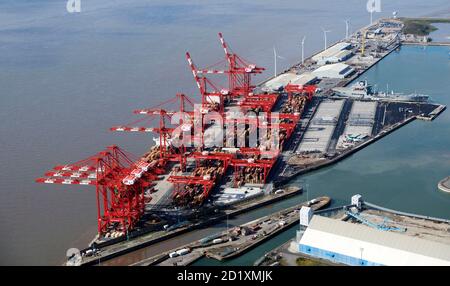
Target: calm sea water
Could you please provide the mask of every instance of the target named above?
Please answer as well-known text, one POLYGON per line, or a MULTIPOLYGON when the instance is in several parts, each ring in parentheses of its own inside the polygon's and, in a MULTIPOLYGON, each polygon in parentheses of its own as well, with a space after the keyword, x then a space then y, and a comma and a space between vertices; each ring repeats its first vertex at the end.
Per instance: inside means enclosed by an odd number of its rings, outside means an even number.
MULTIPOLYGON (((56 164, 80 160, 99 151, 107 145, 117 144, 136 154, 142 153, 151 140, 150 136, 108 133, 109 126, 133 121, 132 109, 149 107, 181 91, 195 97, 196 88, 184 58, 184 51, 189 50, 199 65, 206 66, 224 57, 215 33, 222 31, 234 50, 246 58, 267 67, 266 77, 273 73, 272 46, 276 46, 279 54, 286 59, 278 61, 280 71, 300 58, 300 38, 307 35, 305 51, 309 54, 323 47, 320 25, 330 30, 329 43, 342 38, 345 33, 344 19, 350 18, 353 30, 368 24, 369 16, 365 10, 366 0, 274 1, 209 1, 180 1, 160 0, 144 1, 82 0, 82 13, 67 14, 64 0, 2 0, 0 4, 0 179, 0 264, 60 264, 67 248, 85 246, 96 232, 95 194, 93 188, 34 184, 34 179, 56 164)), ((438 132, 447 115, 430 124, 416 122, 335 167, 307 177, 313 195, 326 193, 343 200, 356 191, 348 188, 359 183, 358 191, 372 201, 390 206, 402 206, 406 209, 442 216, 447 197, 434 191, 435 180, 445 175, 448 133, 438 132), (370 178, 379 173, 377 182, 370 178), (422 192, 420 201, 413 197, 422 192), (380 147, 383 157, 375 151, 380 147)), ((389 16, 394 9, 407 16, 449 16, 450 6, 447 0, 424 1, 413 0, 383 1, 382 12, 374 16, 379 17, 389 16)), ((403 84, 431 93, 428 89, 444 90, 445 79, 433 84, 421 77, 433 77, 434 66, 415 80, 403 84)), ((436 94, 437 99, 444 101, 446 94, 436 94)), ((425 57, 432 49, 420 52, 425 57)), ((395 88, 394 76, 389 83, 395 88)))
MULTIPOLYGON (((296 183, 307 185, 309 198, 325 195, 332 197, 334 205, 341 205, 350 202, 350 197, 355 194, 361 194, 365 200, 383 206, 403 211, 450 219, 450 195, 439 191, 436 186, 438 181, 450 174, 450 113, 446 110, 434 122, 415 121, 334 166, 297 178, 296 183)), ((415 92, 430 94, 434 101, 450 105, 450 60, 448 47, 424 47, 406 46, 399 52, 394 52, 360 78, 382 86, 389 84, 390 88, 406 93, 415 92)), ((299 226, 295 226, 244 255, 238 258, 224 262, 207 259, 200 260, 194 265, 251 265, 260 257, 270 250, 293 238, 299 226)), ((306 199, 305 194, 297 198, 299 202, 306 199)))

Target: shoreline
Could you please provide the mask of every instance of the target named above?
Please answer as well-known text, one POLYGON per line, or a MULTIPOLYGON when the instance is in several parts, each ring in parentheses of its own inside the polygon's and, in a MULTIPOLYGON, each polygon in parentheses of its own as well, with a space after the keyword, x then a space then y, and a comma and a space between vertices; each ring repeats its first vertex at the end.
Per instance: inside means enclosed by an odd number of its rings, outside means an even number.
MULTIPOLYGON (((141 233, 134 236, 132 241, 126 241, 125 237, 118 241, 110 241, 102 246, 104 247, 112 245, 111 253, 100 257, 85 258, 82 265, 93 265, 110 259, 139 249, 194 230, 201 227, 211 225, 223 219, 226 215, 219 216, 199 223, 195 223, 187 227, 182 227, 168 234, 153 238, 149 240, 144 237, 149 233, 141 233), (133 244, 130 246, 123 246, 115 248, 113 246, 119 244, 124 244, 129 242, 133 244), (144 240, 139 242, 138 240, 144 240)), ((331 159, 298 171, 288 176, 275 176, 272 182, 277 188, 285 185, 300 175, 305 174, 335 164, 368 146, 401 127, 417 119, 430 120, 425 118, 419 118, 419 116, 414 116, 402 122, 397 123, 382 131, 372 138, 355 146, 348 150, 331 159)), ((402 41, 400 44, 395 44, 380 58, 362 70, 354 73, 350 78, 346 78, 342 80, 343 86, 347 86, 385 58, 404 44, 409 45, 420 45, 421 43, 407 43, 402 41)), ((275 203, 291 196, 286 195, 260 202, 256 202, 252 205, 236 211, 232 211, 228 216, 233 216, 250 211, 254 209, 275 203)), ((277 75, 278 76, 290 71, 301 63, 297 63, 277 75)), ((257 85, 258 86, 276 77, 272 76, 257 85)), ((437 113, 431 120, 442 112, 446 108, 445 107, 437 113)), ((423 43, 429 45, 435 45, 440 43, 423 43)), ((344 41, 340 40, 335 43, 344 41)), ((378 21, 373 24, 374 25, 380 21, 378 21)), ((318 51, 317 54, 323 51, 318 51)))
POLYGON ((282 194, 278 195, 272 194, 271 197, 266 196, 242 203, 240 209, 238 205, 234 205, 237 209, 226 212, 215 217, 210 218, 204 221, 193 223, 185 227, 181 227, 172 231, 172 232, 154 238, 145 236, 150 236, 155 233, 148 233, 140 236, 136 236, 133 240, 127 241, 126 240, 115 243, 105 245, 104 247, 111 245, 116 245, 117 249, 111 249, 108 253, 104 254, 100 257, 95 256, 84 258, 84 261, 79 265, 84 266, 95 265, 108 260, 131 252, 157 243, 174 237, 186 233, 193 231, 200 228, 209 226, 218 222, 222 221, 227 218, 233 217, 271 204, 294 196, 302 193, 303 189, 301 188, 291 191, 286 191, 282 194))

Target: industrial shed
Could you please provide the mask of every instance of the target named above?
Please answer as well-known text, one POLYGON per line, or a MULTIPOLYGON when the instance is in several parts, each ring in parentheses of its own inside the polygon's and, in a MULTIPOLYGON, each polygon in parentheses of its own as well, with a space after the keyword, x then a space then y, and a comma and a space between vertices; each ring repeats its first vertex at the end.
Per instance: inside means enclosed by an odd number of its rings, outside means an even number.
POLYGON ((351 46, 351 44, 346 42, 340 42, 319 53, 312 57, 312 60, 317 63, 326 61, 328 59, 334 56, 343 51, 348 50, 351 46))
POLYGON ((407 235, 395 232, 378 230, 364 225, 346 222, 340 220, 314 215, 309 223, 308 227, 302 236, 298 244, 298 251, 304 254, 332 261, 338 263, 349 265, 368 265, 373 266, 384 265, 393 266, 450 265, 450 245, 439 242, 407 235))
POLYGON ((314 84, 317 80, 317 76, 316 76, 311 73, 305 73, 301 74, 296 78, 291 81, 292 84, 297 85, 307 85, 314 84))
POLYGON ((277 91, 281 90, 288 84, 299 79, 299 75, 295 73, 288 72, 280 75, 268 81, 264 84, 265 89, 268 90, 277 91))
POLYGON ((325 65, 318 68, 311 73, 319 78, 343 78, 347 77, 353 73, 354 69, 350 67, 350 66, 343 63, 337 63, 335 64, 325 65))

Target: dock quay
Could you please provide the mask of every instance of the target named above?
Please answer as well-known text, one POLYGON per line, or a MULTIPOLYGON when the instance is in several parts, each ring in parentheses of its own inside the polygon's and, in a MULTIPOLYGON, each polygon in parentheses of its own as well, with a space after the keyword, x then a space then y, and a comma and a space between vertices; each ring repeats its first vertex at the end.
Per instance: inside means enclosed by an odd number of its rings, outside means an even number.
MULTIPOLYGON (((298 136, 291 148, 291 155, 282 157, 282 161, 279 165, 280 171, 278 176, 274 180, 275 186, 281 186, 298 176, 333 164, 343 159, 416 119, 431 121, 446 109, 446 105, 420 102, 401 102, 393 100, 367 101, 348 98, 344 99, 333 95, 332 88, 337 87, 347 87, 368 70, 384 58, 401 47, 404 42, 397 36, 401 34, 400 29, 386 33, 380 36, 373 35, 364 45, 365 53, 362 52, 361 41, 363 31, 373 31, 377 28, 384 26, 384 21, 389 22, 390 20, 383 19, 370 26, 364 27, 345 41, 352 45, 349 49, 354 55, 343 62, 354 72, 342 78, 322 78, 317 84, 322 91, 316 95, 321 99, 310 112, 312 118, 306 117, 307 122, 303 123, 304 132, 298 136), (317 110, 321 110, 321 105, 328 105, 330 101, 335 101, 339 107, 328 112, 317 114, 317 110), (354 114, 349 114, 352 106, 360 107, 361 111, 353 110, 354 114), (350 136, 360 137, 355 141, 350 136), (368 113, 363 114, 366 107, 368 113), (376 47, 382 46, 381 51, 376 47), (335 114, 338 109, 342 110, 335 114)), ((320 58, 321 51, 306 60, 304 64, 299 63, 288 69, 285 73, 298 74, 313 74, 319 65, 313 58, 320 58)), ((343 43, 342 41, 334 44, 330 49, 343 43)), ((277 78, 272 78, 269 82, 273 85, 277 78)), ((421 42, 420 41, 408 43, 410 44, 421 42)), ((428 42, 430 46, 434 42, 428 42)))
MULTIPOLYGON (((149 229, 146 233, 141 233, 127 240, 117 241, 103 245, 93 245, 97 250, 93 256, 84 256, 81 265, 84 266, 95 265, 101 263, 110 259, 139 249, 168 239, 182 234, 209 226, 233 217, 238 215, 299 194, 303 191, 302 188, 292 187, 283 189, 283 191, 270 194, 247 201, 233 206, 233 208, 225 209, 216 208, 210 211, 208 216, 196 220, 188 221, 184 224, 180 224, 179 227, 168 231, 160 229, 160 230, 149 229)), ((91 248, 83 250, 85 252, 91 248)))
POLYGON ((427 42, 420 42, 422 41, 410 42, 405 41, 401 43, 405 45, 410 45, 427 46, 449 46, 450 48, 450 42, 433 42, 435 41, 427 42))
POLYGON ((256 261, 255 265, 267 266, 272 265, 290 266, 321 265, 421 265, 429 263, 450 264, 450 220, 425 216, 388 209, 368 202, 361 201, 358 203, 349 205, 341 208, 314 214, 311 222, 312 229, 321 228, 325 235, 333 233, 336 244, 318 242, 325 253, 324 257, 311 250, 314 246, 307 248, 301 246, 309 243, 311 232, 307 233, 310 226, 300 228, 295 238, 267 253, 256 261), (398 251, 409 252, 408 260, 399 260, 394 256, 377 258, 376 252, 381 252, 383 247, 388 247, 392 247, 392 252, 398 251), (355 250, 358 254, 354 253, 355 258, 347 257, 351 253, 346 249, 364 248, 364 255, 359 254, 360 250, 355 250), (320 224, 314 224, 314 216, 319 216, 325 218, 316 221, 320 224), (366 242, 378 240, 374 246, 368 246, 366 242), (347 244, 347 236, 352 238, 353 246, 347 244), (356 228, 360 230, 352 235, 351 229, 356 228), (414 257, 419 254, 422 258, 418 260, 414 257), (341 233, 345 228, 346 234, 341 233), (340 257, 345 253, 346 257, 340 257), (425 263, 423 259, 429 259, 425 263))
POLYGON ((315 210, 320 210, 330 204, 330 198, 326 197, 320 197, 263 217, 239 226, 231 227, 226 231, 201 239, 197 241, 144 260, 132 265, 135 266, 147 266, 152 265, 171 266, 175 265, 180 266, 186 266, 205 256, 219 260, 229 259, 240 255, 246 252, 288 228, 298 222, 299 210, 302 206, 309 206, 315 210), (187 252, 180 255, 175 254, 184 250, 187 252))
POLYGON ((432 121, 447 108, 446 107, 445 105, 439 105, 439 106, 427 115, 423 114, 424 115, 419 115, 418 114, 417 119, 429 121, 432 121))
MULTIPOLYGON (((257 185, 263 188, 270 186, 277 188, 285 186, 295 177, 332 164, 344 159, 416 119, 431 121, 447 108, 436 103, 388 100, 371 101, 336 96, 333 88, 346 87, 388 55, 400 48, 403 43, 400 38, 402 23, 394 19, 381 19, 353 34, 349 38, 339 41, 279 74, 256 85, 255 92, 265 98, 264 105, 271 112, 278 112, 285 116, 283 135, 286 140, 282 142, 279 154, 274 160, 261 160, 261 149, 245 147, 234 153, 217 148, 200 152, 183 152, 171 155, 182 156, 189 153, 189 161, 186 157, 186 170, 181 170, 179 162, 173 163, 173 156, 169 175, 157 167, 158 174, 151 174, 156 179, 152 186, 145 190, 145 195, 152 198, 145 205, 145 213, 134 229, 128 232, 116 230, 114 225, 108 232, 108 237, 97 237, 89 248, 82 250, 83 257, 81 265, 94 265, 110 259, 197 229, 205 228, 232 216, 285 199, 301 191, 286 191, 281 194, 270 194, 226 207, 210 207, 218 196, 217 192, 234 184, 240 188, 257 185), (294 96, 285 88, 292 84, 315 87, 313 94, 308 95, 300 93, 294 96), (165 210, 170 207, 184 219, 175 223, 166 221, 165 210), (148 218, 154 222, 147 225, 141 223, 148 218), (289 110, 295 102, 296 112, 289 110), (191 208, 192 203, 198 203, 196 208, 191 208), (233 165, 234 177, 230 170, 233 165), (374 35, 368 38, 367 32, 374 35), (292 121, 292 115, 298 116, 292 121), (381 34, 374 33, 381 29, 381 34)), ((223 106, 226 110, 247 104, 254 107, 255 102, 238 101, 232 106, 223 106)), ((218 253, 211 250, 208 254, 223 259, 239 251, 233 251, 228 254, 218 253)), ((111 129, 117 131, 136 131, 136 128, 118 126, 111 129)), ((152 148, 145 156, 157 158, 158 148, 152 148)), ((187 54, 192 70, 196 70, 187 54)), ((39 182, 51 182, 41 178, 39 182)), ((203 131, 214 131, 208 127, 203 131)))
MULTIPOLYGON (((415 110, 413 115, 402 121, 396 121, 391 118, 386 119, 384 115, 387 110, 385 107, 390 106, 392 109, 401 107, 405 104, 392 102, 390 103, 379 103, 378 106, 377 115, 375 115, 372 135, 360 142, 355 142, 354 145, 349 148, 338 150, 332 150, 332 156, 326 156, 319 154, 313 154, 313 156, 300 156, 305 163, 300 165, 297 163, 293 164, 288 161, 285 164, 283 170, 274 181, 274 185, 281 188, 284 184, 288 184, 291 180, 299 176, 334 164, 348 157, 364 148, 388 135, 398 129, 417 119, 421 120, 432 121, 441 113, 446 109, 446 105, 437 105, 427 104, 425 107, 427 111, 426 115, 421 112, 420 108, 415 110), (382 129, 383 123, 387 125, 382 129)), ((288 159, 294 161, 296 156, 294 155, 288 159)), ((345 136, 344 131, 339 136, 345 136)), ((409 108, 416 108, 417 106, 406 107, 409 108)), ((340 142, 342 143, 342 138, 340 138, 340 142)), ((349 126, 352 124, 349 121, 349 126)), ((357 132, 360 134, 363 132, 357 132)))

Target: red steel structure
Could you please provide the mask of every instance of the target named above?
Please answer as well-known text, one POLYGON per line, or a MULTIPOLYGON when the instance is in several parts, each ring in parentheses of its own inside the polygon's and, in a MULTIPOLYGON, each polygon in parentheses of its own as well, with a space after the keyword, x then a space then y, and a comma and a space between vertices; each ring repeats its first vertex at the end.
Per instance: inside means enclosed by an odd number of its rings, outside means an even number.
POLYGON ((250 159, 232 159, 231 164, 234 168, 234 182, 236 185, 237 179, 237 177, 241 168, 249 168, 260 169, 264 172, 262 172, 263 177, 262 182, 265 183, 268 175, 276 160, 276 158, 268 159, 254 159, 248 158, 250 159))
POLYGON ((317 86, 315 85, 300 85, 290 84, 290 83, 284 87, 285 92, 287 92, 290 101, 290 98, 291 100, 293 94, 301 94, 307 96, 308 100, 311 100, 313 96, 317 89, 317 86))
POLYGON ((126 125, 116 126, 110 128, 111 131, 122 132, 151 132, 159 134, 160 163, 163 167, 167 161, 180 162, 182 168, 184 171, 186 164, 186 147, 183 140, 184 133, 191 132, 193 128, 193 122, 194 112, 185 110, 187 102, 192 107, 194 107, 193 102, 184 94, 179 94, 174 98, 169 100, 161 104, 154 108, 143 109, 135 110, 134 113, 147 115, 147 117, 126 125), (133 126, 137 123, 150 120, 151 122, 155 117, 159 118, 159 127, 154 128, 141 126, 133 126), (177 99, 180 103, 179 111, 167 111, 164 109, 160 108, 162 105, 175 102, 177 99), (174 127, 166 127, 172 123, 172 118, 175 114, 179 114, 178 122, 178 126, 174 127), (180 140, 180 147, 174 147, 169 141, 175 139, 180 140))
POLYGON ((191 154, 191 158, 195 159, 197 169, 200 165, 200 161, 207 162, 213 162, 217 161, 221 163, 216 172, 213 176, 194 176, 196 175, 188 176, 183 176, 173 175, 168 178, 168 181, 172 182, 175 186, 175 190, 171 197, 183 196, 186 195, 186 186, 191 186, 192 188, 196 186, 202 186, 203 190, 201 197, 201 199, 197 202, 200 203, 207 197, 214 186, 216 181, 225 173, 234 155, 220 152, 210 152, 205 151, 201 152, 195 152, 191 154))
POLYGON ((55 166, 52 171, 45 173, 46 177, 35 179, 39 183, 63 184, 92 185, 96 187, 98 234, 104 234, 112 227, 120 231, 124 234, 132 229, 143 215, 145 204, 144 191, 152 182, 155 177, 151 172, 150 164, 141 161, 133 162, 128 153, 116 146, 109 146, 103 151, 86 159, 71 164, 55 166))
POLYGON ((245 96, 243 100, 237 103, 241 108, 249 110, 258 110, 266 112, 270 112, 273 108, 278 99, 278 95, 274 94, 261 94, 253 95, 251 92, 249 95, 245 96))
MULTIPOLYGON (((143 158, 133 162, 128 153, 116 146, 111 146, 99 153, 84 160, 63 166, 56 166, 53 170, 46 173, 46 177, 37 179, 38 183, 94 185, 96 189, 98 216, 98 234, 108 233, 111 229, 118 230, 124 234, 133 229, 144 213, 145 205, 145 190, 157 180, 159 175, 167 172, 165 166, 167 161, 178 162, 185 171, 188 156, 196 161, 196 172, 189 176, 179 175, 172 175, 167 179, 176 186, 173 196, 184 197, 181 201, 190 203, 194 199, 201 204, 208 196, 218 180, 226 173, 228 167, 233 166, 235 184, 238 176, 247 171, 256 174, 258 182, 265 183, 269 174, 277 159, 280 149, 268 151, 269 145, 261 145, 256 148, 242 147, 234 154, 217 152, 188 152, 184 144, 173 146, 173 140, 183 140, 185 135, 190 135, 192 140, 202 143, 199 149, 203 151, 205 128, 209 123, 205 122, 206 114, 216 110, 221 116, 224 125, 232 125, 236 130, 238 124, 245 125, 244 136, 255 130, 262 132, 270 130, 283 133, 284 139, 291 136, 300 118, 300 114, 292 114, 282 113, 273 118, 271 113, 279 98, 278 94, 253 94, 255 87, 251 82, 252 76, 262 73, 264 69, 246 61, 233 52, 225 41, 221 32, 219 37, 226 59, 210 67, 216 67, 220 64, 224 64, 222 69, 207 68, 199 70, 191 59, 190 53, 185 54, 201 96, 201 110, 187 111, 186 104, 193 106, 193 102, 185 95, 181 94, 152 108, 135 110, 135 114, 145 115, 145 118, 126 125, 111 127, 111 131, 132 132, 153 132, 159 134, 159 150, 153 159, 143 158), (243 111, 265 112, 268 118, 252 117, 224 118, 225 105, 231 100, 243 111), (225 74, 228 79, 228 87, 223 89, 205 76, 208 74, 225 74), (170 111, 162 106, 170 104, 174 105, 179 100, 179 107, 177 111, 170 111), (200 124, 201 132, 194 133, 195 124, 200 124), (158 127, 136 125, 144 122, 150 123, 158 127), (174 119, 177 114, 183 115, 174 119)), ((294 94, 305 96, 307 100, 311 100, 317 86, 311 85, 304 86, 288 84, 285 88, 290 101, 294 94)))
POLYGON ((226 72, 222 71, 215 71, 201 70, 197 68, 192 59, 189 53, 190 52, 186 52, 186 57, 192 72, 195 81, 199 89, 200 93, 202 97, 202 107, 206 109, 205 112, 210 111, 216 111, 223 115, 224 107, 224 102, 227 97, 231 95, 230 90, 223 88, 219 88, 217 84, 214 83, 203 74, 209 73, 213 73, 217 74, 226 72))
POLYGON ((250 94, 255 87, 251 85, 251 76, 262 73, 266 69, 259 67, 252 63, 250 63, 231 51, 231 49, 225 41, 223 37, 222 33, 218 33, 221 44, 225 53, 226 59, 228 63, 228 70, 225 72, 228 73, 229 81, 229 89, 231 93, 238 95, 242 95, 246 96, 250 94))
POLYGON ((219 33, 219 38, 225 54, 227 66, 226 68, 214 69, 214 67, 223 64, 223 60, 213 65, 208 68, 202 69, 197 68, 188 52, 185 54, 197 85, 202 96, 202 104, 206 107, 210 109, 212 103, 217 103, 218 107, 214 110, 223 113, 224 98, 230 98, 244 96, 245 98, 243 103, 241 103, 242 107, 256 108, 263 105, 266 112, 274 105, 270 103, 277 95, 264 96, 260 97, 253 96, 252 91, 255 87, 251 83, 251 76, 262 73, 265 69, 254 64, 250 63, 231 51, 224 39, 222 33, 219 33), (217 88, 219 87, 204 75, 207 74, 228 74, 228 89, 222 88, 217 88), (211 91, 208 90, 210 87, 211 91))

